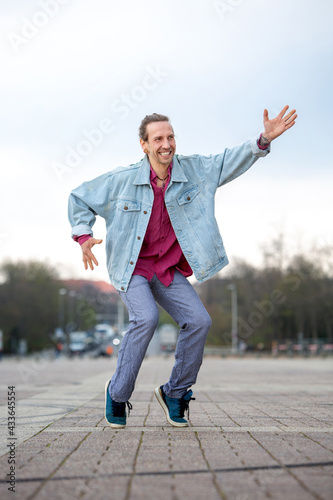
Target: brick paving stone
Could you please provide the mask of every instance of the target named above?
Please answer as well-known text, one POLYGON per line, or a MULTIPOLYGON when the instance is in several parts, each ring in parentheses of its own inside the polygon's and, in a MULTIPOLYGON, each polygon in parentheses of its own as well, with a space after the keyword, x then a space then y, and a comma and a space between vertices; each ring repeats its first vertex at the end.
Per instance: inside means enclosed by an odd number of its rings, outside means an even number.
POLYGON ((172 478, 168 476, 151 476, 147 477, 137 476, 132 480, 130 500, 154 499, 173 500, 178 498, 175 493, 175 487, 172 478))
POLYGON ((40 500, 73 500, 77 499, 92 500, 124 500, 127 488, 128 480, 124 478, 107 478, 99 478, 88 480, 77 479, 67 480, 50 480, 37 494, 33 499, 40 500))
POLYGON ((174 487, 176 494, 175 498, 178 500, 189 498, 192 500, 221 500, 221 493, 220 486, 216 483, 214 485, 215 477, 209 472, 206 473, 180 475, 176 475, 173 480, 174 487))
MULTIPOLYGON (((95 466, 98 474, 104 475, 105 474, 115 475, 124 474, 131 474, 133 470, 133 466, 138 448, 141 438, 141 431, 126 433, 126 431, 120 432, 116 432, 113 438, 107 434, 113 434, 115 432, 111 430, 111 433, 107 432, 101 433, 105 440, 100 446, 97 446, 92 435, 90 437, 91 446, 95 448, 98 458, 95 466), (101 455, 105 451, 105 455, 101 455)), ((75 462, 75 456, 73 456, 72 461, 75 462)), ((71 460, 68 460, 68 464, 71 465, 71 460)))
MULTIPOLYGON (((0 363, 1 390, 6 391, 6 383, 17 384, 17 407, 16 488, 20 500, 62 499, 127 500, 160 499, 180 500, 185 496, 193 500, 267 500, 331 500, 333 487, 332 472, 333 466, 332 361, 328 359, 269 359, 205 358, 194 393, 196 400, 190 404, 190 427, 178 430, 167 423, 164 413, 153 395, 154 387, 167 381, 173 362, 172 356, 145 359, 131 400, 133 407, 126 429, 114 430, 107 425, 104 418, 104 384, 114 371, 116 360, 59 360, 38 366, 32 359, 0 363), (28 367, 33 371, 24 382, 22 374, 28 367)), ((0 500, 12 498, 13 493, 7 490, 8 454, 0 457, 0 500)), ((1 450, 6 451, 6 404, 0 407, 0 420, 5 429, 1 434, 1 450)), ((3 391, 0 401, 6 402, 3 391)))
POLYGON ((209 433, 199 431, 198 435, 203 450, 211 468, 215 470, 237 468, 242 469, 245 467, 259 467, 263 465, 274 465, 277 463, 266 452, 255 443, 247 433, 242 434, 224 433, 216 434, 212 435, 209 433))
POLYGON ((330 433, 323 431, 311 432, 313 431, 308 431, 304 433, 303 432, 299 433, 306 436, 309 439, 318 444, 318 445, 323 447, 332 453, 333 453, 333 446, 332 437, 330 433))
POLYGON ((172 463, 173 455, 173 449, 171 443, 170 433, 161 431, 162 432, 158 432, 151 433, 147 432, 142 435, 142 441, 139 453, 139 458, 136 469, 137 473, 144 472, 169 472, 172 470, 173 462, 172 463))
POLYGON ((179 431, 176 433, 169 431, 170 437, 170 444, 172 468, 176 471, 187 471, 207 470, 207 466, 205 462, 204 457, 201 450, 199 441, 196 437, 195 433, 188 431, 179 431))
POLYGON ((82 440, 87 436, 87 432, 53 435, 49 433, 44 437, 43 433, 36 439, 32 438, 28 448, 24 443, 18 448, 18 474, 20 479, 28 479, 32 477, 37 473, 39 477, 46 478, 60 465, 64 458, 73 453, 82 440))
POLYGON ((332 500, 333 495, 332 478, 332 466, 329 467, 321 466, 320 467, 312 468, 311 467, 307 468, 297 469, 293 471, 296 475, 306 486, 309 490, 318 495, 325 500, 332 500))
POLYGON ((333 458, 332 452, 320 446, 316 443, 310 440, 305 436, 298 433, 286 433, 280 432, 273 435, 261 432, 253 432, 252 435, 254 439, 279 461, 285 464, 290 464, 318 462, 322 462, 331 461, 333 458))
POLYGON ((313 500, 315 497, 310 493, 306 491, 295 481, 293 477, 283 470, 277 471, 260 471, 246 472, 239 471, 236 473, 217 473, 217 479, 218 483, 223 490, 228 500, 284 500, 313 500))

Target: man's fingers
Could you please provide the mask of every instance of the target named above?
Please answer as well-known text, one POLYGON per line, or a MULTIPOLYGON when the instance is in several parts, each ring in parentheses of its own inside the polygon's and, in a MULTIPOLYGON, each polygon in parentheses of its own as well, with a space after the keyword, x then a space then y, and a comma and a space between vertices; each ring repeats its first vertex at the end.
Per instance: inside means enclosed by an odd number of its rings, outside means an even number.
POLYGON ((98 262, 93 253, 92 256, 92 260, 96 266, 98 266, 98 262))
POLYGON ((94 269, 93 264, 90 258, 89 259, 88 257, 87 262, 91 270, 93 270, 94 269))
POLYGON ((297 114, 293 114, 285 120, 285 127, 286 131, 288 129, 295 124, 295 121, 298 115, 297 114))
POLYGON ((98 262, 95 257, 93 253, 89 251, 89 252, 84 253, 83 258, 83 259, 85 270, 87 270, 89 265, 91 270, 94 270, 93 262, 96 266, 98 266, 98 262))
POLYGON ((90 259, 89 259, 85 257, 83 257, 83 261, 85 270, 88 270, 88 264, 91 269, 91 263, 90 259))
POLYGON ((286 105, 281 111, 278 116, 283 117, 286 112, 289 108, 289 105, 286 105))
POLYGON ((286 129, 288 129, 292 127, 295 123, 295 118, 296 120, 297 114, 294 119, 290 123, 286 125, 286 129))
POLYGON ((294 116, 293 115, 295 114, 296 110, 294 108, 292 111, 288 113, 288 116, 287 114, 285 118, 284 116, 285 121, 287 122, 296 118, 297 116, 298 115, 294 116))

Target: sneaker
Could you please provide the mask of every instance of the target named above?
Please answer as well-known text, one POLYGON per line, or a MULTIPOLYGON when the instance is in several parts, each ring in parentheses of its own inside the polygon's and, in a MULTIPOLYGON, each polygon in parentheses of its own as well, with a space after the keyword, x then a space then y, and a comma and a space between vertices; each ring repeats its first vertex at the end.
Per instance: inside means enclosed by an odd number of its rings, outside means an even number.
POLYGON ((164 391, 163 386, 159 386, 161 387, 156 388, 154 392, 157 399, 165 413, 168 423, 176 427, 184 427, 188 426, 188 421, 184 418, 184 413, 186 409, 189 417, 189 401, 196 399, 192 397, 193 393, 190 389, 182 398, 172 398, 167 396, 164 391))
POLYGON ((110 395, 108 390, 111 380, 107 380, 105 387, 105 418, 107 423, 110 427, 118 429, 126 427, 126 404, 128 408, 128 415, 132 407, 131 402, 125 402, 119 403, 113 400, 110 395))

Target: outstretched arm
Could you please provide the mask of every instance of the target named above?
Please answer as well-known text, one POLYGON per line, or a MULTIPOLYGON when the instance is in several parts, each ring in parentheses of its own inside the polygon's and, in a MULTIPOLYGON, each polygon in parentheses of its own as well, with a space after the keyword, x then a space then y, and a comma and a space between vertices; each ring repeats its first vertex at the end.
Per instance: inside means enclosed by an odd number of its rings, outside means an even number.
POLYGON ((260 141, 260 145, 264 146, 268 144, 273 140, 282 134, 293 126, 297 117, 296 110, 294 109, 285 115, 290 106, 286 105, 276 117, 272 119, 269 119, 267 109, 264 110, 263 118, 264 130, 261 137, 260 141))

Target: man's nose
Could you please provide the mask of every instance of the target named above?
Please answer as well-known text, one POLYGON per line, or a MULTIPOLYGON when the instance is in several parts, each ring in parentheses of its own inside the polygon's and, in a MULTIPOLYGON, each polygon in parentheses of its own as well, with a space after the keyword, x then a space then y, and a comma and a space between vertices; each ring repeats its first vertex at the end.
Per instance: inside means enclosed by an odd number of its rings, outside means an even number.
POLYGON ((170 149, 170 143, 168 139, 166 137, 163 141, 162 147, 165 149, 170 149))

